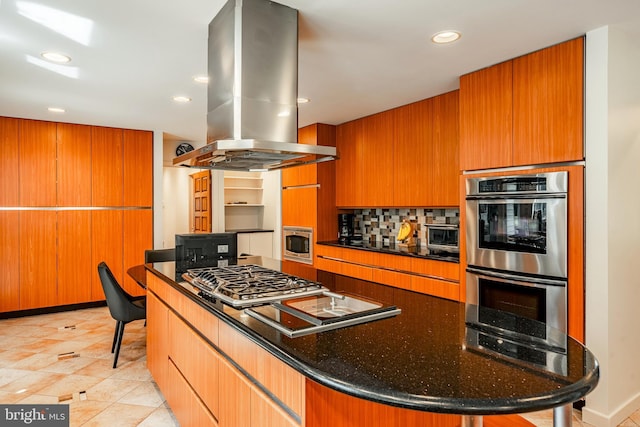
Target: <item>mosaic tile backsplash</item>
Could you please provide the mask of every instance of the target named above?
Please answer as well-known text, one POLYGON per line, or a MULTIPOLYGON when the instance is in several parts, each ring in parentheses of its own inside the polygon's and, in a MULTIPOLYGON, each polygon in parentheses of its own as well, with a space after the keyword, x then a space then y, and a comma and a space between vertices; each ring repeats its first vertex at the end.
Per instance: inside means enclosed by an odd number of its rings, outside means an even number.
POLYGON ((399 231, 401 222, 405 218, 417 224, 416 231, 418 242, 420 246, 426 246, 427 244, 425 224, 433 223, 442 224, 459 224, 459 209, 406 208, 394 209, 387 209, 379 208, 377 209, 358 209, 354 210, 354 228, 356 233, 361 232, 364 241, 376 241, 386 245, 395 239, 399 231))

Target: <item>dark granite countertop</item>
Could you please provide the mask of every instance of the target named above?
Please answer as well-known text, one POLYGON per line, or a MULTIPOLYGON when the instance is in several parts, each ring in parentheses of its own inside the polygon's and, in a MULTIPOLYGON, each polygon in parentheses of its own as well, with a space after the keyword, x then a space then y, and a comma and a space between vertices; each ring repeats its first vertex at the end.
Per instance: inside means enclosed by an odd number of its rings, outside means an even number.
POLYGON ((371 251, 382 253, 405 256, 429 259, 448 262, 459 263, 459 258, 458 254, 439 251, 434 251, 430 250, 425 247, 417 246, 413 248, 409 249, 399 247, 393 242, 385 246, 382 242, 376 241, 377 242, 345 243, 336 240, 334 241, 321 241, 316 243, 322 245, 371 251))
MULTIPOLYGON (((598 365, 593 354, 569 336, 565 355, 530 346, 516 352, 515 357, 505 356, 472 343, 478 332, 466 326, 464 304, 317 270, 318 280, 331 290, 348 292, 395 305, 403 311, 395 317, 330 331, 291 338, 233 308, 208 302, 197 296, 189 284, 174 282, 174 263, 159 263, 145 266, 169 285, 173 286, 251 339, 255 343, 314 381, 344 393, 384 404, 431 412, 470 415, 521 413, 566 405, 580 399, 594 388, 598 381, 598 365)), ((268 268, 280 269, 280 261, 257 257, 248 257, 238 263, 261 264, 268 268)))

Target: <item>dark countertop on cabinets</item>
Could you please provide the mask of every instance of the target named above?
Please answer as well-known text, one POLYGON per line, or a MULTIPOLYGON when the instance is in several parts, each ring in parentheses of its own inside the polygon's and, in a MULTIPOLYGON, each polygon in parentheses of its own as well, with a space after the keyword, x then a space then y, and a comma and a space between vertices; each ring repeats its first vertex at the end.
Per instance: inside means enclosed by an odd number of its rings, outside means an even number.
MULTIPOLYGON (((591 352, 568 336, 566 354, 561 354, 538 348, 525 347, 509 356, 472 344, 477 333, 465 324, 465 304, 372 283, 318 270, 317 279, 331 290, 348 292, 396 305, 403 311, 395 317, 330 331, 291 338, 229 306, 210 303, 197 296, 191 285, 174 282, 174 262, 146 264, 147 269, 247 336, 255 343, 311 379, 323 385, 347 394, 385 404, 430 412, 475 415, 521 413, 567 405, 580 399, 594 388, 598 381, 598 364, 591 352), (547 366, 543 366, 545 360, 554 360, 547 366)), ((247 257, 238 263, 260 264, 273 269, 280 269, 280 261, 257 257, 247 257)))
POLYGON ((316 243, 319 245, 332 246, 344 248, 364 250, 388 254, 428 259, 455 263, 459 263, 459 254, 437 251, 430 250, 425 247, 417 246, 411 249, 401 248, 393 242, 385 246, 382 242, 377 241, 372 243, 364 241, 360 243, 344 243, 336 240, 334 241, 321 241, 316 243))

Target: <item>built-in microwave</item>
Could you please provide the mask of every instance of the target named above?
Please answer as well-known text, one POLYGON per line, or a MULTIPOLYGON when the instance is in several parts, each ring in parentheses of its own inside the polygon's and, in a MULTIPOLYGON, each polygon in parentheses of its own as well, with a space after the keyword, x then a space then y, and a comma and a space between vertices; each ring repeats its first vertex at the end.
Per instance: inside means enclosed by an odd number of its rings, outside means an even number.
POLYGON ((432 251, 438 251, 459 254, 459 226, 456 224, 426 224, 427 230, 427 248, 432 251))
POLYGON ((308 264, 313 264, 313 229, 305 227, 297 227, 285 226, 283 229, 283 239, 284 243, 283 248, 283 258, 286 260, 296 261, 308 264))

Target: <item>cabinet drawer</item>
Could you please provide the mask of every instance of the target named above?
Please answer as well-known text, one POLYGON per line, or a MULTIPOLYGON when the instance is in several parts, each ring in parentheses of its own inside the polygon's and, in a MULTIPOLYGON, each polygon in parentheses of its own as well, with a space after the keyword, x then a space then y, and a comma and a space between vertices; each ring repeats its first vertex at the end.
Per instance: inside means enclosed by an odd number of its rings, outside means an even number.
POLYGON ((460 301, 460 288, 458 283, 450 282, 426 277, 416 276, 411 276, 411 290, 422 293, 444 298, 456 301, 460 301))
POLYGON ((168 335, 170 339, 169 357, 181 373, 184 378, 214 416, 219 416, 219 393, 218 389, 219 379, 219 370, 218 363, 219 357, 211 346, 207 343, 190 327, 174 314, 169 312, 168 335))
POLYGON ((167 387, 163 392, 172 411, 182 426, 210 426, 217 427, 218 423, 214 417, 208 410, 204 404, 198 397, 173 363, 169 362, 168 373, 168 377, 171 387, 167 387))
POLYGON ((373 271, 372 281, 383 284, 391 286, 398 288, 407 289, 411 289, 411 275, 404 273, 397 272, 384 269, 378 269, 374 268, 373 271))
POLYGON ((441 278, 458 281, 460 276, 460 264, 441 261, 437 261, 428 259, 411 259, 411 270, 413 273, 420 274, 437 278, 441 278))

